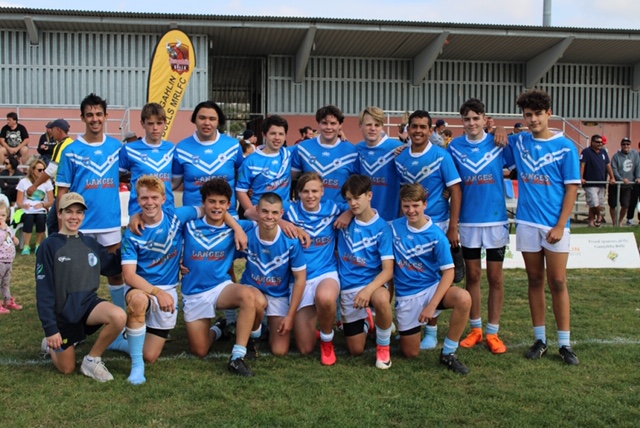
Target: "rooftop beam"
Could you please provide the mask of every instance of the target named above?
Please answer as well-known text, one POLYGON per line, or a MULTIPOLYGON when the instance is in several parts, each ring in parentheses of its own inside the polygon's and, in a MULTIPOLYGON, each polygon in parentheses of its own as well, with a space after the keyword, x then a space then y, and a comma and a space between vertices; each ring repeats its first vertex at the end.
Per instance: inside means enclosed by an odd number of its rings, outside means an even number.
POLYGON ((561 41, 528 61, 526 67, 525 87, 529 89, 533 88, 539 81, 562 56, 575 38, 574 36, 570 36, 561 41))
POLYGON ((318 28, 314 25, 309 27, 304 39, 298 48, 295 60, 295 68, 294 83, 301 83, 304 81, 304 77, 309 58, 314 45, 315 36, 318 28))
POLYGON ((633 70, 632 90, 635 91, 639 91, 640 89, 640 63, 634 65, 633 70))
POLYGON ((25 26, 30 39, 30 43, 33 45, 38 45, 39 43, 38 28, 37 28, 33 19, 31 16, 25 16, 24 19, 25 26))
POLYGON ((447 31, 443 31, 438 37, 437 39, 432 42, 413 58, 413 85, 417 86, 421 85, 437 58, 441 53, 443 48, 450 33, 447 31))

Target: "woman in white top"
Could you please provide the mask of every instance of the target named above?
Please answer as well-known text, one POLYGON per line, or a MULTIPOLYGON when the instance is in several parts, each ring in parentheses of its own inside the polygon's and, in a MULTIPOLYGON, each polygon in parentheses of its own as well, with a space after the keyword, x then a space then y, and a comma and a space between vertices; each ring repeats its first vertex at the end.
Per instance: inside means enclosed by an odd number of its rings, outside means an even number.
POLYGON ((54 202, 53 187, 51 180, 48 180, 39 186, 31 196, 27 196, 27 190, 37 179, 47 166, 42 159, 37 159, 32 162, 29 167, 28 174, 25 178, 21 179, 16 188, 17 192, 16 205, 25 211, 22 217, 24 239, 25 245, 21 255, 27 255, 31 254, 30 241, 34 224, 35 224, 37 236, 36 251, 44 238, 46 226, 46 217, 48 210, 54 202))

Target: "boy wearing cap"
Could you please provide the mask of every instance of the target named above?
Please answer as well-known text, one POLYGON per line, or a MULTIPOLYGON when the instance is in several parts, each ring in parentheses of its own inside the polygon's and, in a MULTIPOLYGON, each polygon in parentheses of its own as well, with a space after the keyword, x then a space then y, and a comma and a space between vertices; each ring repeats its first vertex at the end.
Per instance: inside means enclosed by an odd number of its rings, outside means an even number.
POLYGON ((615 226, 616 223, 616 208, 619 200, 620 204, 620 208, 617 225, 622 225, 630 204, 631 194, 634 183, 640 183, 640 157, 637 152, 631 149, 631 139, 624 137, 621 142, 621 149, 612 157, 611 162, 613 173, 616 181, 621 181, 625 184, 620 185, 620 194, 618 199, 618 194, 617 185, 610 184, 608 190, 608 203, 610 211, 610 215, 615 226))
POLYGON ((445 147, 443 133, 446 128, 447 124, 443 119, 438 119, 436 122, 435 127, 429 139, 429 141, 433 144, 443 148, 445 147))
POLYGON ((53 122, 48 122, 46 126, 46 131, 41 136, 38 143, 37 151, 40 156, 40 158, 44 160, 47 165, 50 162, 53 150, 56 144, 56 142, 52 135, 51 127, 50 129, 49 125, 53 122))
POLYGON ((41 245, 36 255, 36 292, 38 313, 46 336, 42 343, 43 351, 49 353, 56 368, 63 374, 73 373, 76 366, 75 345, 104 326, 89 353, 84 357, 81 367, 82 373, 101 382, 112 380, 113 376, 108 371, 101 359, 102 354, 120 333, 126 322, 126 314, 122 309, 98 297, 97 292, 100 282, 100 275, 113 275, 121 272, 119 253, 110 253, 94 239, 83 234, 79 230, 84 220, 87 206, 83 197, 79 193, 71 192, 62 196, 59 203, 60 231, 49 236, 41 245))

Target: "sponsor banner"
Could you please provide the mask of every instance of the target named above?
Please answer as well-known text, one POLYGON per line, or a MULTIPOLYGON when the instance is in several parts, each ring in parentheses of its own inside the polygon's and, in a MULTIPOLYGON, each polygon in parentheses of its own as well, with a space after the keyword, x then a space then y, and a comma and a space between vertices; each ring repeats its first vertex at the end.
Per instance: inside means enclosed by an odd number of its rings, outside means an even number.
POLYGON ((156 47, 151 61, 148 85, 148 102, 156 102, 163 106, 167 115, 167 126, 163 135, 163 139, 168 139, 175 118, 191 77, 196 65, 195 51, 190 39, 184 32, 177 30, 170 30, 161 38, 156 47))
MULTIPOLYGON (((570 254, 567 265, 567 269, 590 268, 606 268, 617 269, 640 268, 640 256, 634 234, 627 231, 627 233, 589 234, 572 234, 570 254)), ((510 241, 505 251, 504 269, 525 268, 522 254, 516 250, 516 235, 510 235, 510 241)), ((486 268, 484 249, 482 255, 482 267, 486 268)))

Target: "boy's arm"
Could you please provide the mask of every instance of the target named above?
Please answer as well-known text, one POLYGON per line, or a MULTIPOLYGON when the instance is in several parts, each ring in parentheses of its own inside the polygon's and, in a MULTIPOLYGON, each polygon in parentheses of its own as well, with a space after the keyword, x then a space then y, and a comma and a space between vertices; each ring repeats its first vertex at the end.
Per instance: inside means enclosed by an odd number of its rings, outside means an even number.
POLYGON ((450 216, 449 227, 447 233, 447 237, 453 249, 459 246, 459 242, 458 225, 461 207, 462 192, 460 182, 448 187, 450 194, 450 216))
POLYGON ((382 260, 382 270, 367 286, 358 292, 354 299, 354 307, 359 308, 365 308, 369 306, 371 296, 373 292, 384 285, 393 278, 394 260, 395 259, 391 258, 382 260))
POLYGON ((293 327, 294 319, 303 296, 306 284, 307 271, 306 268, 298 271, 293 271, 294 281, 293 289, 291 293, 291 298, 289 311, 280 324, 277 331, 281 335, 287 334, 293 327))
POLYGON ((137 264, 133 263, 122 264, 122 269, 125 281, 126 284, 133 288, 140 290, 149 295, 155 296, 157 299, 161 310, 167 312, 173 313, 175 310, 175 303, 171 295, 158 287, 153 286, 144 278, 137 274, 137 264))
POLYGON ((607 166, 607 171, 609 176, 609 180, 610 184, 615 184, 616 180, 616 178, 612 168, 611 163, 608 163, 607 166))
MULTIPOLYGON (((49 242, 42 245, 36 255, 36 267, 35 271, 36 281, 36 288, 37 310, 46 337, 50 337, 59 334, 55 310, 56 296, 53 269, 54 257, 54 253, 49 242)), ((53 349, 59 349, 62 343, 60 338, 60 343, 53 349)))
POLYGON ((546 238, 547 242, 554 244, 560 241, 564 234, 564 230, 568 220, 574 208, 577 196, 578 184, 565 184, 565 193, 563 201, 561 213, 557 224, 547 234, 546 238))
POLYGON ((244 230, 241 226, 232 215, 226 212, 224 216, 224 222, 227 226, 233 230, 234 234, 234 239, 236 244, 236 248, 238 251, 242 251, 246 250, 248 243, 248 238, 244 230))

